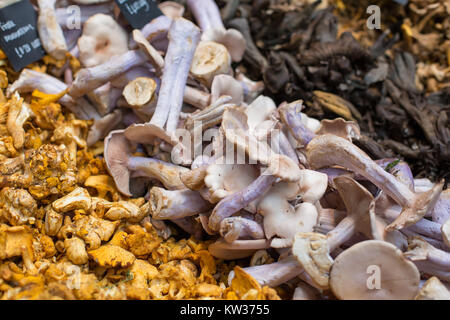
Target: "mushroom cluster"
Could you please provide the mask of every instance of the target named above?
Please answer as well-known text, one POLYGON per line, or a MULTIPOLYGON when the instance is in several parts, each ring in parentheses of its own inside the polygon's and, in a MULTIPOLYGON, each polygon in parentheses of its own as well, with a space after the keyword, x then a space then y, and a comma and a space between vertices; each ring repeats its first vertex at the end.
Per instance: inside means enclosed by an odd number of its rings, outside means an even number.
POLYGON ((41 288, 82 281, 74 291, 60 289, 64 298, 93 299, 186 299, 190 298, 279 299, 278 295, 291 299, 450 299, 450 198, 443 182, 433 183, 427 179, 414 179, 408 164, 397 159, 372 159, 352 141, 361 137, 358 123, 341 118, 320 121, 305 115, 302 100, 277 103, 263 94, 264 85, 233 69, 247 50, 246 38, 238 30, 225 28, 217 4, 212 0, 187 0, 187 8, 196 22, 184 18, 185 7, 175 2, 166 1, 159 5, 163 14, 140 29, 133 30, 117 13, 108 1, 78 1, 82 16, 82 30, 66 30, 63 7, 50 0, 40 0, 38 27, 47 54, 45 66, 38 65, 23 70, 0 97, 1 124, 6 133, 0 140, 1 168, 0 223, 0 263, 8 258, 22 256, 23 270, 12 262, 0 264, 0 292, 3 298, 47 298, 52 292, 41 288), (44 274, 29 292, 22 292, 11 284, 40 273, 44 274), (186 234, 189 239, 174 240, 175 232, 186 234), (61 105, 70 113, 62 113, 61 105))

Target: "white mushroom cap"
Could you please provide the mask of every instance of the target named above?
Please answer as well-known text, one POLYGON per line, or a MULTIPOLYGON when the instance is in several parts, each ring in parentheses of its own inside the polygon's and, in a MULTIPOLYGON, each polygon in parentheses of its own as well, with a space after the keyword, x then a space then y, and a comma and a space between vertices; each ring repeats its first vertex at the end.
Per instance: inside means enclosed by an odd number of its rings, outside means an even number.
POLYGON ((210 201, 217 202, 229 195, 230 195, 243 189, 252 183, 259 175, 259 171, 256 166, 247 164, 224 164, 224 161, 216 161, 218 162, 208 166, 204 180, 205 184, 209 189, 210 197, 210 201))
POLYGON ((328 185, 328 176, 325 174, 320 172, 304 169, 306 170, 301 170, 301 174, 300 183, 301 188, 300 193, 303 201, 311 203, 315 203, 320 200, 325 193, 328 185))
POLYGON ((82 36, 78 39, 79 58, 84 67, 90 67, 98 65, 107 61, 113 56, 122 54, 128 51, 128 37, 126 32, 111 16, 103 14, 96 14, 88 19, 84 24, 82 36))
POLYGON ((249 129, 250 134, 262 123, 270 118, 270 117, 276 109, 276 106, 274 102, 271 98, 264 96, 260 96, 256 99, 249 105, 245 109, 245 113, 247 116, 247 122, 249 129))
POLYGON ((342 253, 336 258, 330 272, 330 285, 333 292, 337 298, 345 300, 357 300, 361 299, 372 300, 400 300, 413 299, 418 292, 420 280, 420 274, 415 265, 404 257, 401 251, 391 244, 383 241, 373 240, 361 242, 353 246, 342 253), (376 271, 379 267, 380 284, 379 289, 373 287, 367 284, 371 284, 369 277, 373 274, 367 271, 372 269, 376 271))
POLYGON ((218 100, 222 96, 226 95, 232 97, 231 102, 237 105, 241 105, 244 100, 244 94, 243 89, 239 82, 229 75, 221 74, 216 76, 215 76, 211 85, 211 102, 213 103, 218 100))
POLYGON ((197 47, 195 53, 190 70, 192 75, 199 81, 208 87, 210 87, 215 76, 221 74, 229 74, 232 72, 231 67, 231 58, 226 47, 219 43, 211 41, 201 41, 197 47))

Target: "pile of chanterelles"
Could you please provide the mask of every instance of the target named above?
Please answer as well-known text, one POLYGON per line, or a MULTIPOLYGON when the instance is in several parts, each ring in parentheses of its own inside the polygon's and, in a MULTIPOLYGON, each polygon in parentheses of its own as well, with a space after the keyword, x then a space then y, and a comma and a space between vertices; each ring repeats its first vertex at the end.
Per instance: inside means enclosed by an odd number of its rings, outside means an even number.
MULTIPOLYGON (((433 183, 426 179, 414 179, 407 163, 394 159, 373 160, 351 141, 360 134, 356 123, 339 119, 318 121, 303 114, 301 101, 276 105, 270 98, 260 95, 264 88, 260 82, 254 82, 232 69, 231 62, 241 60, 247 46, 239 31, 224 28, 216 3, 211 0, 188 0, 187 5, 199 26, 183 18, 184 7, 168 1, 159 6, 164 13, 140 30, 133 30, 130 40, 122 22, 116 20, 110 3, 81 6, 83 30, 64 30, 64 8, 55 9, 54 1, 38 1, 42 12, 55 17, 61 23, 58 29, 46 19, 40 19, 39 29, 47 53, 56 60, 69 54, 78 58, 83 68, 75 73, 69 62, 57 70, 65 78, 63 82, 49 75, 26 69, 7 90, 9 96, 34 90, 49 94, 62 93, 58 101, 81 119, 93 119, 85 145, 99 148, 104 137, 103 154, 107 169, 122 196, 131 198, 126 204, 104 203, 78 187, 65 198, 55 200, 46 214, 46 224, 59 223, 61 228, 72 226, 62 222, 61 213, 81 210, 85 213, 100 207, 107 224, 117 220, 147 221, 147 227, 163 236, 167 221, 174 223, 197 239, 212 239, 207 248, 209 254, 219 259, 230 260, 250 258, 250 266, 229 272, 228 283, 233 287, 247 275, 260 297, 274 297, 266 286, 275 287, 285 284, 296 287, 293 299, 315 299, 335 297, 342 299, 449 299, 447 287, 450 280, 449 193, 443 190, 443 182, 433 183), (45 35, 50 35, 54 41, 45 41, 45 35), (141 207, 129 207, 137 201, 141 207)), ((119 235, 111 238, 116 252, 99 245, 113 235, 102 231, 84 235, 83 223, 101 229, 108 228, 89 220, 92 215, 82 216, 69 233, 80 238, 67 238, 67 254, 83 255, 74 260, 87 263, 91 257, 100 267, 129 267, 139 254, 127 252, 119 235), (119 255, 125 262, 115 262, 119 255)), ((62 136, 75 147, 81 147, 72 130, 62 136)), ((139 249, 146 250, 150 245, 143 240, 139 249)), ((226 297, 243 298, 229 291, 226 297)), ((30 261, 23 252, 24 261, 30 261)))

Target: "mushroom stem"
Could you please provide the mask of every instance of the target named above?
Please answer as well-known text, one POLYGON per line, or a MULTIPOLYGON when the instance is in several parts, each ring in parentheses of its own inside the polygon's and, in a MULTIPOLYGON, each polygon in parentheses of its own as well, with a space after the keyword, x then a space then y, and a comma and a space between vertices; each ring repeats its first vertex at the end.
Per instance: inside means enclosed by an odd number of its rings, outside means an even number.
POLYGON ((329 249, 329 252, 332 252, 345 242, 351 239, 351 237, 357 232, 355 220, 351 217, 346 217, 340 221, 334 229, 327 233, 327 245, 329 249))
MULTIPOLYGON (((168 32, 174 20, 164 15, 162 15, 152 20, 147 24, 140 30, 145 38, 157 49, 166 52, 169 41, 167 35, 168 37, 168 32)), ((137 49, 137 44, 134 39, 130 39, 129 46, 130 49, 137 49)))
MULTIPOLYGON (((244 271, 250 275, 262 286, 266 286, 275 287, 280 285, 298 276, 304 271, 294 256, 290 256, 286 258, 274 263, 244 268, 244 271)), ((230 272, 228 279, 228 282, 231 283, 231 281, 234 277, 234 272, 230 272)))
POLYGON ((257 222, 246 218, 238 217, 231 217, 223 219, 220 225, 220 233, 225 240, 230 243, 238 239, 248 239, 246 238, 255 239, 264 239, 264 231, 261 225, 257 222))
POLYGON ((301 113, 302 105, 301 101, 297 101, 292 103, 281 106, 278 109, 282 122, 286 125, 292 135, 296 140, 300 144, 299 147, 303 147, 307 145, 316 135, 316 134, 307 128, 305 126, 301 119, 301 113))
POLYGON ((203 109, 209 106, 211 101, 211 94, 205 92, 195 88, 188 86, 185 87, 184 96, 184 102, 193 106, 199 109, 203 109))
MULTIPOLYGON (((17 80, 8 87, 7 94, 9 97, 14 91, 18 91, 20 93, 27 92, 31 92, 36 89, 42 92, 50 94, 57 94, 67 89, 67 85, 58 79, 47 74, 29 69, 24 69, 17 80)), ((101 117, 97 110, 86 100, 82 98, 76 100, 66 93, 59 101, 62 105, 66 107, 80 119, 85 120, 93 119, 96 120, 100 119, 101 117)))
POLYGON ((161 84, 159 92, 159 96, 155 110, 150 122, 143 124, 133 125, 127 128, 124 135, 130 140, 135 142, 148 144, 152 142, 154 137, 158 137, 173 145, 178 142, 175 135, 183 102, 184 92, 189 72, 190 67, 196 47, 200 40, 200 30, 191 22, 183 18, 175 19, 169 31, 169 45, 165 59, 161 84))
POLYGON ((137 172, 137 176, 143 176, 148 177, 155 178, 163 184, 167 189, 171 190, 175 190, 184 189, 185 187, 179 177, 184 172, 189 171, 189 169, 175 165, 159 160, 151 158, 141 157, 130 157, 127 166, 129 170, 137 172))
POLYGON ((409 240, 409 244, 408 249, 404 254, 405 258, 406 257, 416 264, 420 271, 424 272, 431 275, 435 275, 442 279, 446 281, 450 281, 450 253, 438 249, 428 243, 420 237, 416 237, 409 240))
POLYGON ((174 21, 169 31, 169 38, 170 40, 165 62, 159 97, 155 112, 150 123, 163 127, 166 123, 166 130, 170 133, 175 131, 177 127, 183 101, 184 91, 192 60, 194 56, 195 50, 200 40, 200 31, 193 23, 183 18, 179 18, 174 21))
POLYGON ((73 97, 79 97, 103 85, 131 69, 139 66, 147 62, 146 56, 141 52, 137 50, 129 51, 121 55, 113 57, 104 63, 90 68, 81 69, 77 74, 73 83, 69 90, 69 94, 73 97))
POLYGON ((37 21, 37 26, 42 45, 47 53, 57 60, 61 60, 65 58, 65 55, 68 50, 62 29, 58 23, 56 14, 55 9, 56 0, 39 0, 37 1, 39 8, 39 13, 37 21))
POLYGON ((150 196, 151 214, 154 219, 163 220, 169 219, 170 220, 179 219, 195 215, 201 212, 206 212, 211 206, 211 204, 203 199, 198 192, 190 190, 178 190, 170 191, 157 187, 153 187, 150 191, 150 196))
POLYGON ((228 96, 224 96, 215 101, 212 105, 202 110, 188 115, 188 116, 185 122, 185 128, 192 132, 196 129, 196 125, 200 124, 202 131, 213 126, 221 123, 223 114, 226 108, 233 105, 228 103, 232 98, 228 96))
POLYGON ((239 82, 243 89, 244 97, 245 102, 249 104, 253 102, 264 90, 265 86, 263 81, 254 81, 246 77, 243 73, 239 73, 236 77, 236 80, 239 82))
POLYGON ((270 189, 277 178, 271 175, 260 175, 257 179, 244 189, 228 196, 221 200, 215 207, 209 219, 209 227, 213 230, 219 230, 221 221, 249 205, 253 201, 259 198, 263 195, 270 189))
MULTIPOLYGON (((427 219, 421 219, 415 224, 405 228, 406 229, 438 240, 442 241, 441 226, 443 226, 439 223, 434 222, 427 219)), ((386 209, 378 211, 377 214, 381 216, 389 221, 393 221, 397 218, 401 211, 401 207, 397 205, 393 205, 386 209)))
POLYGON ((349 169, 365 177, 379 188, 383 190, 392 198, 403 207, 401 214, 397 217, 395 221, 386 227, 387 231, 404 228, 415 223, 425 216, 427 212, 431 211, 440 195, 443 185, 443 181, 435 185, 432 190, 422 193, 416 193, 412 191, 404 184, 383 169, 361 150, 346 139, 327 134, 315 137, 307 146, 307 158, 312 167, 319 168, 335 165, 339 165, 349 169))
POLYGON ((213 29, 225 30, 220 13, 219 9, 216 3, 212 0, 187 0, 187 4, 192 12, 198 24, 202 30, 204 32, 208 30, 213 29))

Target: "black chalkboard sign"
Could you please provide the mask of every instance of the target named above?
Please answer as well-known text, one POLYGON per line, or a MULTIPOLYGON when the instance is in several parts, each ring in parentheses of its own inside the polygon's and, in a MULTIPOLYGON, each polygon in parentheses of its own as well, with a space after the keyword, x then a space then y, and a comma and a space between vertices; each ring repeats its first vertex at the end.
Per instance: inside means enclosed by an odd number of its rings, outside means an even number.
POLYGON ((115 0, 121 12, 129 23, 135 29, 140 29, 152 20, 159 16, 163 15, 157 4, 154 0, 115 0))
POLYGON ((0 46, 8 58, 15 71, 18 71, 30 64, 42 58, 46 54, 41 44, 37 29, 37 16, 35 11, 29 0, 23 0, 7 6, 0 9, 0 46))

